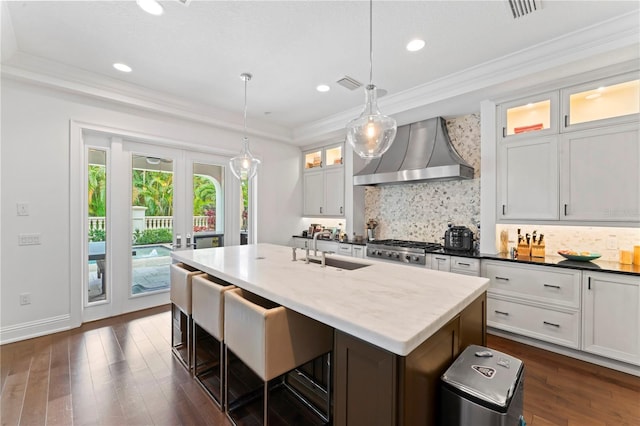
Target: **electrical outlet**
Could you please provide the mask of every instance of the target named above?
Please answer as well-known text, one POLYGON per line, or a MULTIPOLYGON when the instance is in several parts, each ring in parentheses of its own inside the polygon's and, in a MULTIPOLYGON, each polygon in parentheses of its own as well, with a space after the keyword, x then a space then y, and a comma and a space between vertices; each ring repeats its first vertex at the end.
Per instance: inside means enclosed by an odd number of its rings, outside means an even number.
POLYGON ((20 305, 26 305, 31 304, 31 294, 29 293, 23 293, 21 294, 20 295, 20 305))
POLYGON ((29 205, 26 203, 17 203, 17 215, 20 216, 29 216, 29 205))
POLYGON ((41 235, 40 233, 33 233, 31 234, 19 234, 19 239, 18 243, 20 246, 33 245, 38 245, 42 244, 40 239, 41 235))
POLYGON ((617 239, 615 235, 610 235, 607 240, 607 249, 609 249, 614 250, 618 248, 617 239))

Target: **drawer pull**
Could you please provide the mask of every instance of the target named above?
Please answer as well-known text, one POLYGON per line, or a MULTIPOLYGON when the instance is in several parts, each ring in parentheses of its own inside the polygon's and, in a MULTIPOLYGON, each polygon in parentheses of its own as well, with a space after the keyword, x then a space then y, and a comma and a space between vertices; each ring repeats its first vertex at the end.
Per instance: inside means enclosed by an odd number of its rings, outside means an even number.
POLYGON ((509 281, 509 278, 502 277, 496 276, 495 279, 498 280, 509 281))
POLYGON ((459 265, 470 267, 471 265, 468 263, 466 263, 458 262, 458 266, 459 265))
POLYGON ((436 257, 435 259, 439 261, 444 261, 448 260, 446 258, 442 258, 436 257))
POLYGON ((558 324, 553 323, 545 321, 543 321, 543 324, 551 326, 558 328, 561 326, 558 324))
POLYGON ((561 289, 561 287, 556 285, 554 285, 544 284, 544 287, 554 288, 557 289, 561 289))
POLYGON ((508 312, 504 312, 496 310, 494 312, 497 314, 507 316, 509 316, 509 313, 508 312))

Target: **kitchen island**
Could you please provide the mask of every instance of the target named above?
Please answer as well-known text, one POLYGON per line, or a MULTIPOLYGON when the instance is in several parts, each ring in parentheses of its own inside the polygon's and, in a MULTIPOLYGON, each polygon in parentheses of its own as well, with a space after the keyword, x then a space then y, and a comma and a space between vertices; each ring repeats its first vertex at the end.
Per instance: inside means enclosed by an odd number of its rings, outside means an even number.
POLYGON ((259 244, 177 252, 172 253, 174 259, 330 326, 336 330, 334 352, 334 425, 382 424, 386 425, 435 424, 438 378, 468 344, 486 344, 486 291, 488 287, 488 279, 453 274, 423 269, 408 269, 404 266, 363 259, 353 262, 353 258, 331 255, 329 257, 368 266, 350 270, 303 262, 304 253, 298 250, 298 261, 292 261, 292 248, 267 244, 259 244))

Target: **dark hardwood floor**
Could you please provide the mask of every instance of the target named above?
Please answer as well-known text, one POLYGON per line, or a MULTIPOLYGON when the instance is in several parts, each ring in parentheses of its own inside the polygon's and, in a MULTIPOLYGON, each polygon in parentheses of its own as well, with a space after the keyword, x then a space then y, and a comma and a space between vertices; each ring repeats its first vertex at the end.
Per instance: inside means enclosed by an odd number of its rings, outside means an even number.
MULTIPOLYGON (((83 325, 78 329, 0 346, 0 377, 1 395, 0 418, 2 425, 211 425, 229 425, 228 420, 173 356, 170 348, 171 318, 169 307, 165 306, 83 325)), ((523 360, 526 367, 524 415, 529 426, 559 425, 563 426, 640 425, 640 378, 601 367, 493 336, 489 336, 488 346, 511 354, 523 360)))

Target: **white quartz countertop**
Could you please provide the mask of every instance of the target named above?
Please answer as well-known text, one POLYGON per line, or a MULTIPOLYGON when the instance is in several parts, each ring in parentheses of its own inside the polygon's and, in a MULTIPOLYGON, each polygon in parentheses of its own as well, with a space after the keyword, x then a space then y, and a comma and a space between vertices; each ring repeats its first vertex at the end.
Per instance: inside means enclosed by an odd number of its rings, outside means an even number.
POLYGON ((405 356, 438 330, 485 291, 489 285, 489 279, 468 276, 372 260, 333 255, 328 256, 351 262, 371 265, 357 270, 341 270, 331 267, 322 268, 319 264, 304 264, 304 250, 297 250, 298 260, 292 262, 292 247, 267 244, 257 244, 172 252, 174 259, 240 287, 398 355, 405 356))

